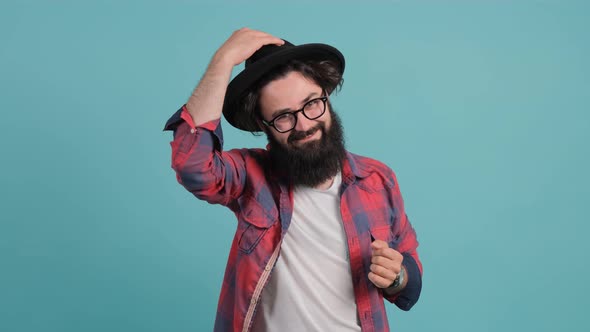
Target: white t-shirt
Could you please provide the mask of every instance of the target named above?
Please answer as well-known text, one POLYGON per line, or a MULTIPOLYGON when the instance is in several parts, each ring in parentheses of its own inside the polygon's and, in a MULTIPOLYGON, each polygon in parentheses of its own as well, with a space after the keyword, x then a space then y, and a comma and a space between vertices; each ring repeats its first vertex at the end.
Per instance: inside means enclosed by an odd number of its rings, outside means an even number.
POLYGON ((259 307, 255 315, 252 332, 273 331, 287 332, 292 331, 361 331, 358 322, 345 234, 341 219, 339 190, 341 182, 340 172, 329 189, 322 190, 306 187, 296 187, 294 191, 294 209, 291 223, 281 245, 281 253, 269 281, 262 293, 259 307))

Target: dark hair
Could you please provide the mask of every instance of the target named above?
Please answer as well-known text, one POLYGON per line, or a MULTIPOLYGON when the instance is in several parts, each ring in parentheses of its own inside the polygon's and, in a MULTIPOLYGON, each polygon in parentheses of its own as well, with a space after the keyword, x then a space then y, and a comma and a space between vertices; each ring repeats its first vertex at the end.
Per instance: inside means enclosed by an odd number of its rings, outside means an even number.
MULTIPOLYGON (((285 64, 275 68, 261 78, 247 90, 239 100, 239 105, 241 105, 243 110, 254 123, 258 123, 257 119, 260 115, 260 107, 259 103, 261 90, 264 86, 273 81, 284 77, 289 73, 294 71, 301 73, 304 77, 312 80, 317 84, 329 95, 340 90, 343 83, 343 79, 338 65, 331 61, 315 61, 309 60, 307 61, 293 60, 285 64)), ((256 135, 261 133, 253 132, 256 135)))

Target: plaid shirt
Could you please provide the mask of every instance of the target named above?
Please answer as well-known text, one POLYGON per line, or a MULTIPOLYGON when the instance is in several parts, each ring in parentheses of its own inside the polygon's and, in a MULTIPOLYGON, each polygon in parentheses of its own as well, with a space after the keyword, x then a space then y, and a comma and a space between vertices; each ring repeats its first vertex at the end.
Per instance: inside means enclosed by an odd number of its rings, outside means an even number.
MULTIPOLYGON (((222 151, 223 137, 219 119, 196 127, 184 106, 166 122, 165 130, 174 130, 174 139, 171 143, 172 149, 172 167, 176 172, 178 182, 198 198, 211 203, 227 206, 235 213, 238 221, 237 229, 232 243, 222 286, 215 323, 214 331, 249 331, 257 308, 258 301, 280 253, 281 242, 288 228, 293 210, 293 189, 270 164, 267 149, 236 149, 228 151, 222 151)), ((422 266, 416 250, 418 244, 415 233, 405 213, 403 202, 393 171, 380 162, 347 152, 347 158, 342 165, 342 177, 340 209, 347 241, 352 279, 359 322, 363 331, 389 331, 388 323, 383 298, 394 303, 403 310, 409 310, 418 300, 421 289, 422 266), (367 276, 370 270, 371 254, 370 244, 375 239, 382 239, 404 256, 403 264, 406 269, 408 281, 406 288, 394 296, 388 296, 372 284, 367 276)))

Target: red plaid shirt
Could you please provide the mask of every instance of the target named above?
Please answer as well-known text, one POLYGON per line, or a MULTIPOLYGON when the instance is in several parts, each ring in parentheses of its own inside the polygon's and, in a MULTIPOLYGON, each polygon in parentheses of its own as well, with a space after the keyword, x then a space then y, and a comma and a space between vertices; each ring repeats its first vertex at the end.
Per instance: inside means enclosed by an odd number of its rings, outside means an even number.
MULTIPOLYGON (((171 117, 164 130, 174 130, 174 139, 171 143, 172 149, 172 168, 176 171, 178 182, 198 198, 208 202, 226 206, 234 212, 239 222, 230 251, 220 295, 214 331, 249 331, 257 308, 257 303, 278 258, 282 239, 288 228, 293 210, 293 190, 272 167, 266 149, 239 149, 222 151, 223 139, 220 121, 211 121, 196 128, 188 111, 183 107, 171 117)), ((340 210, 346 235, 358 318, 363 331, 389 331, 388 323, 383 298, 394 303, 403 310, 408 310, 417 302, 421 289, 422 267, 416 249, 418 245, 415 232, 407 218, 395 174, 385 165, 375 160, 348 153, 342 167, 342 177, 340 210), (375 239, 382 239, 404 256, 403 264, 407 271, 408 282, 406 288, 394 296, 389 297, 371 283, 367 276, 370 270, 371 258, 370 244, 375 239)))

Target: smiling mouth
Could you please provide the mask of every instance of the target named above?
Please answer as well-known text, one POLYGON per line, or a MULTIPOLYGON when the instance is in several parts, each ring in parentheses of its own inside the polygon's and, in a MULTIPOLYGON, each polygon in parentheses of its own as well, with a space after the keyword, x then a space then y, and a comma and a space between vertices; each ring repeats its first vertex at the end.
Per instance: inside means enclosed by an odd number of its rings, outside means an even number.
POLYGON ((299 138, 294 141, 298 142, 306 142, 310 140, 314 137, 315 137, 319 130, 316 130, 316 131, 310 134, 305 136, 306 137, 299 138))
POLYGON ((314 140, 315 138, 319 139, 323 131, 320 125, 318 125, 314 128, 309 129, 305 132, 295 132, 291 135, 289 137, 287 141, 289 144, 299 146, 310 141, 314 140))

